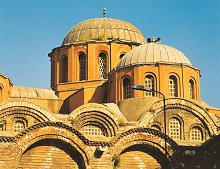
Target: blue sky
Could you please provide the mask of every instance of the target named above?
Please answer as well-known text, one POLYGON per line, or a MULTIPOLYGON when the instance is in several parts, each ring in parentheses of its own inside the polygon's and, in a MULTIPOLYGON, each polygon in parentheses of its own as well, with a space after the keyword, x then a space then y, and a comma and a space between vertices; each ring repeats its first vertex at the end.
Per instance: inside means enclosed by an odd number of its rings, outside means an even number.
POLYGON ((53 48, 61 45, 64 37, 71 27, 84 20, 92 18, 102 17, 102 12, 103 4, 107 4, 107 17, 117 18, 130 22, 136 26, 142 31, 146 38, 151 37, 161 37, 163 43, 181 50, 190 60, 194 66, 201 69, 201 89, 202 99, 209 104, 213 106, 220 107, 220 16, 220 0, 137 0, 56 0, 0 0, 0 72, 11 78, 14 85, 19 85, 32 87, 49 88, 50 84, 50 64, 48 54, 53 48))

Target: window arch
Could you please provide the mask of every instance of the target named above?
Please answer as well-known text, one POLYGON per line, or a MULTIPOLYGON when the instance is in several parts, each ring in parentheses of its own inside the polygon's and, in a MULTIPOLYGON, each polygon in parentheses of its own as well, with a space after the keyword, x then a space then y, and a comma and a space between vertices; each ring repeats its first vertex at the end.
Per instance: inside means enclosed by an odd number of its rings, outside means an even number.
POLYGON ((148 92, 148 91, 145 92, 145 96, 155 96, 155 92, 153 92, 155 89, 154 85, 155 87, 155 81, 153 76, 151 75, 146 75, 145 78, 145 86, 148 87, 153 90, 152 92, 148 92))
POLYGON ((190 99, 195 99, 195 84, 193 80, 191 78, 189 81, 189 95, 190 99))
POLYGON ((127 53, 121 53, 119 57, 119 59, 123 59, 121 58, 127 53))
POLYGON ((180 140, 181 138, 182 133, 181 132, 181 123, 179 119, 175 117, 174 117, 170 119, 169 122, 169 135, 172 139, 176 139, 180 140))
POLYGON ((201 141, 203 140, 203 136, 202 129, 200 127, 196 126, 195 126, 191 128, 190 131, 190 140, 194 140, 201 141))
POLYGON ((172 75, 169 77, 169 87, 168 85, 169 91, 169 96, 172 97, 178 97, 178 85, 176 76, 172 75))
POLYGON ((61 65, 61 82, 63 83, 68 81, 68 60, 67 56, 65 56, 62 58, 61 65))
POLYGON ((89 135, 104 135, 104 133, 102 129, 98 126, 96 125, 92 125, 91 124, 83 126, 80 130, 82 134, 89 135))
POLYGON ((158 124, 154 124, 150 127, 156 130, 161 131, 161 128, 158 124))
POLYGON ((123 79, 123 97, 124 99, 131 98, 131 82, 129 78, 127 77, 123 79))
POLYGON ((106 79, 107 77, 107 54, 105 52, 101 52, 99 55, 99 73, 100 79, 106 79))
POLYGON ((14 123, 14 128, 13 126, 14 132, 20 132, 26 128, 27 127, 27 123, 26 119, 20 118, 15 118, 14 123))
POLYGON ((79 78, 80 82, 82 80, 87 80, 86 76, 87 72, 86 65, 87 65, 87 61, 85 53, 79 53, 79 78))

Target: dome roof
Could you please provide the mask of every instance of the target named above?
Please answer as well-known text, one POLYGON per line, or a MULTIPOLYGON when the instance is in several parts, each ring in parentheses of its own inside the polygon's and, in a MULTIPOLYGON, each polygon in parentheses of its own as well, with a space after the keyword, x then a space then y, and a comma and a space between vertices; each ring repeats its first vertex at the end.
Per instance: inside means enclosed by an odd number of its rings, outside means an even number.
POLYGON ((144 36, 139 29, 130 23, 128 22, 117 19, 109 18, 96 18, 92 19, 86 20, 78 24, 71 29, 66 36, 63 41, 62 45, 71 44, 77 42, 79 42, 91 40, 97 40, 101 41, 109 39, 117 39, 131 42, 135 42, 143 44, 146 43, 145 37, 144 36))
POLYGON ((160 62, 165 63, 169 63, 186 64, 192 66, 192 65, 188 58, 180 51, 172 47, 158 43, 156 43, 152 42, 154 43, 149 43, 141 45, 128 52, 129 53, 125 54, 116 67, 119 68, 131 65, 150 64, 154 64, 160 62))

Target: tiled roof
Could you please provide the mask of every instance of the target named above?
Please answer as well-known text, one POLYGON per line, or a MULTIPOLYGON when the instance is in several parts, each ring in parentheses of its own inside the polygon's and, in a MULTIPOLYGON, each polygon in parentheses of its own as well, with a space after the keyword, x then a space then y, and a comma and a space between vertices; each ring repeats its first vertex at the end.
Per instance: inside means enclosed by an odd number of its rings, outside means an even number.
POLYGON ((142 44, 146 43, 145 37, 144 36, 139 29, 130 23, 128 22, 117 19, 109 18, 96 18, 92 19, 86 20, 78 24, 71 29, 66 36, 62 44, 63 45, 71 44, 76 42, 80 42, 92 40, 96 40, 103 41, 109 39, 114 39, 126 41, 139 43, 142 44))
POLYGON ((125 55, 123 57, 118 64, 117 67, 118 68, 127 66, 132 65, 151 64, 151 63, 154 64, 160 62, 167 63, 171 63, 186 64, 191 66, 192 65, 188 58, 181 52, 178 50, 172 47, 158 43, 146 43, 148 44, 144 44, 137 47, 132 50, 125 55))

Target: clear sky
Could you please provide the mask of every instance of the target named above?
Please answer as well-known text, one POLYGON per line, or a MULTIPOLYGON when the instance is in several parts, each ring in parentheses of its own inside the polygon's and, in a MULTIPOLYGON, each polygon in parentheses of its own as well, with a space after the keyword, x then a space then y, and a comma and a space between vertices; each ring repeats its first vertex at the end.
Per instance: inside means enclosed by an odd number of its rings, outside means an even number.
POLYGON ((176 48, 183 52, 190 60, 194 66, 201 69, 201 89, 202 99, 209 104, 213 106, 220 107, 220 0, 9 0, 0 0, 0 71, 11 79, 14 85, 18 85, 31 87, 50 88, 50 64, 48 54, 55 47, 60 46, 65 36, 71 27, 84 20, 92 18, 102 17, 102 12, 103 4, 107 4, 107 17, 117 18, 130 22, 136 26, 142 31, 146 38, 151 37, 161 37, 162 43, 176 48))

